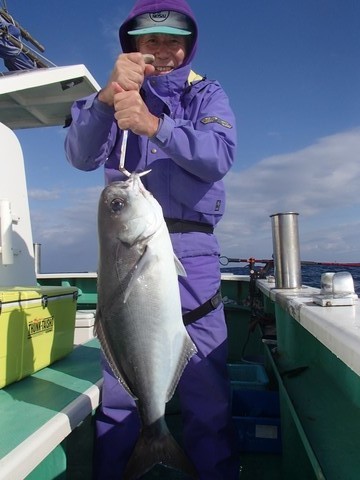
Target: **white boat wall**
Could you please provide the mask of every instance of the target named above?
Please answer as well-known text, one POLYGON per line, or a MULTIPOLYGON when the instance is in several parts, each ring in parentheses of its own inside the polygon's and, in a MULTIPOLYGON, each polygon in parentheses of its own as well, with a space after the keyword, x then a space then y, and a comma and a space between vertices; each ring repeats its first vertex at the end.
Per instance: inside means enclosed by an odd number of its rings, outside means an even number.
POLYGON ((36 278, 34 264, 33 242, 31 228, 29 207, 22 149, 14 132, 0 122, 1 161, 2 165, 0 179, 0 221, 1 241, 0 274, 0 286, 19 285, 27 286, 36 285, 36 278))

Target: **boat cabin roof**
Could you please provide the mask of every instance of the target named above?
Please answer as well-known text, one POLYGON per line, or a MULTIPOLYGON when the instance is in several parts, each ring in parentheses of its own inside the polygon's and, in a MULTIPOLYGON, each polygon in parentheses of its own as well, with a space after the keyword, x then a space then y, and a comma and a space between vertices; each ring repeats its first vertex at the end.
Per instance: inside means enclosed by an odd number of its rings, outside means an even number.
POLYGON ((11 129, 18 129, 65 125, 66 121, 70 114, 70 109, 73 102, 78 99, 97 92, 100 88, 96 81, 84 65, 79 65, 16 71, 3 74, 0 78, 0 121, 11 129))

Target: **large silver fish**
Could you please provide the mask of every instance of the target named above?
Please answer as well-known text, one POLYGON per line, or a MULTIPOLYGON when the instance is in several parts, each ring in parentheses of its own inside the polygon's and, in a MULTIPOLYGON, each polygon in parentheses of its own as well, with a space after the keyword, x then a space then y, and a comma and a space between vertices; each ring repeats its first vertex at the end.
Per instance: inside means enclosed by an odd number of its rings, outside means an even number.
POLYGON ((183 324, 177 275, 185 275, 183 267, 174 254, 161 207, 155 199, 144 187, 138 174, 132 174, 127 181, 113 182, 103 190, 99 201, 98 220, 99 241, 98 300, 95 329, 105 355, 118 379, 136 400, 142 427, 138 441, 126 468, 124 479, 137 479, 158 463, 180 470, 197 479, 196 470, 168 430, 165 420, 165 404, 172 396, 187 362, 197 350, 183 324))

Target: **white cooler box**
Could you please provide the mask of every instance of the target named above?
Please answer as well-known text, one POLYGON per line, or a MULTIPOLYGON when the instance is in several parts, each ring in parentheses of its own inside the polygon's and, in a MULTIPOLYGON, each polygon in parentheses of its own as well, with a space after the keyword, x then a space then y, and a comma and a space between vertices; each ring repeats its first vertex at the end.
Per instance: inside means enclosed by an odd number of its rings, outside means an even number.
POLYGON ((94 338, 94 328, 95 316, 96 310, 76 310, 75 325, 74 345, 79 345, 85 343, 90 340, 94 338))

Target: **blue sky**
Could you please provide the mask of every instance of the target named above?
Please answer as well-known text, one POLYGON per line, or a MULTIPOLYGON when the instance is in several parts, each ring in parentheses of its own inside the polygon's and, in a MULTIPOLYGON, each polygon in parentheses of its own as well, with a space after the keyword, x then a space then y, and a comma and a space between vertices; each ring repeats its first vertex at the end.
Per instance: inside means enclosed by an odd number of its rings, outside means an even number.
MULTIPOLYGON (((237 118, 238 136, 237 162, 226 178, 228 196, 227 211, 217 231, 223 255, 240 258, 271 258, 272 244, 270 215, 278 212, 295 211, 299 213, 300 251, 302 260, 350 262, 360 262, 360 220, 359 216, 360 154, 360 2, 356 0, 235 0, 220 2, 213 0, 188 0, 198 20, 200 32, 199 48, 192 67, 197 72, 219 80, 227 93, 237 118)), ((34 241, 42 244, 42 271, 94 271, 97 264, 97 240, 96 221, 98 196, 103 185, 103 171, 88 173, 77 171, 67 163, 63 149, 65 130, 60 127, 16 131, 24 152, 34 241)), ((58 66, 85 64, 100 85, 106 82, 120 48, 118 42, 118 27, 133 4, 128 0, 107 0, 101 3, 81 0, 60 2, 7 0, 8 9, 18 22, 46 47, 45 56, 58 66)))

